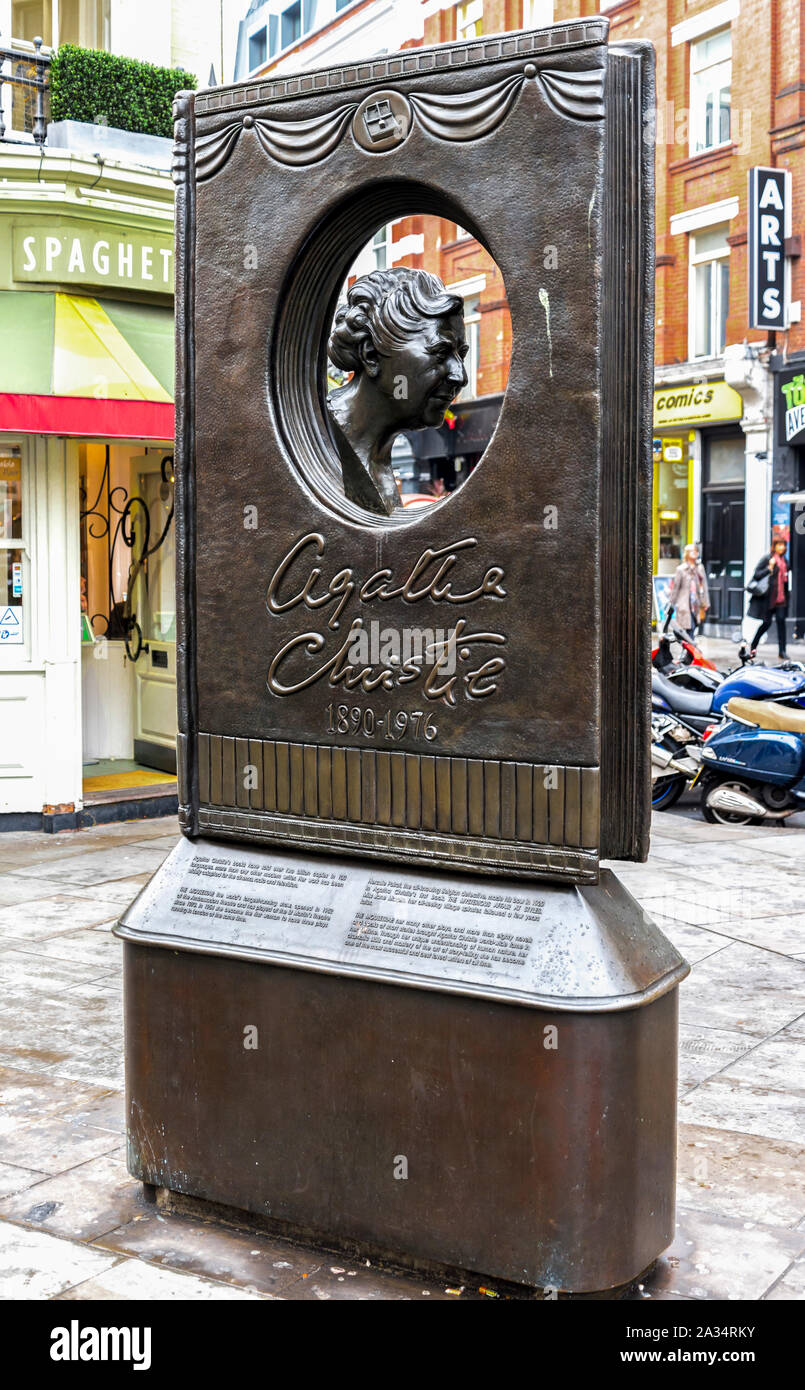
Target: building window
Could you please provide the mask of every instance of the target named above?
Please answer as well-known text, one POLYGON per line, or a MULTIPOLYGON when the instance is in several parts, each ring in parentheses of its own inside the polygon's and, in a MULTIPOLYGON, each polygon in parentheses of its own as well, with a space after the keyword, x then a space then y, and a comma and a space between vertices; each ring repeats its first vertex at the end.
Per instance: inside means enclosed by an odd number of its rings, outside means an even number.
POLYGON ((376 232, 372 242, 372 250, 374 258, 374 270, 384 270, 388 268, 390 263, 391 224, 387 224, 376 232))
POLYGON ((267 58, 267 29, 264 25, 260 30, 249 36, 249 70, 251 71, 263 65, 267 58))
POLYGON ((455 239, 458 240, 471 239, 471 234, 459 224, 455 224, 455 239))
POLYGON ((467 4, 459 4, 457 8, 457 40, 465 41, 481 35, 483 28, 483 0, 468 0, 467 4))
POLYGON ((32 42, 35 37, 42 37, 45 46, 51 46, 53 42, 53 9, 52 0, 12 0, 11 15, 12 38, 32 42))
POLYGON ((476 399, 480 354, 480 294, 464 298, 464 314, 465 334, 469 349, 464 362, 469 382, 459 395, 458 401, 476 399))
POLYGON ((731 29, 727 28, 691 44, 691 110, 692 154, 700 153, 729 142, 731 137, 731 29))
POLYGON ((726 343, 726 325, 729 309, 729 247, 727 242, 728 226, 691 235, 690 243, 690 356, 694 358, 718 357, 723 353, 726 343))
POLYGON ((281 17, 281 48, 285 49, 300 39, 302 31, 302 13, 301 0, 299 2, 290 6, 283 11, 281 17))
POLYGON ((11 0, 11 35, 13 39, 31 41, 39 35, 47 47, 68 43, 87 48, 109 51, 110 45, 110 20, 111 0, 11 0))
POLYGON ((522 28, 528 30, 547 26, 554 23, 554 0, 523 0, 523 15, 522 28))

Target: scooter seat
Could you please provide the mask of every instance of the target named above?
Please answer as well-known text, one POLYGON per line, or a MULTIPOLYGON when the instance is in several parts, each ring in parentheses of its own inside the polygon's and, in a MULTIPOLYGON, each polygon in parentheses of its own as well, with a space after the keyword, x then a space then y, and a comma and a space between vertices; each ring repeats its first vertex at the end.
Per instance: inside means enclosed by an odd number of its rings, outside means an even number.
POLYGON ((776 702, 751 700, 734 696, 727 704, 727 713, 759 728, 773 731, 788 732, 805 735, 805 709, 789 707, 776 702))
POLYGON ((665 677, 655 669, 652 673, 652 692, 661 697, 676 713, 697 716, 707 716, 712 708, 712 693, 699 693, 685 689, 665 677))

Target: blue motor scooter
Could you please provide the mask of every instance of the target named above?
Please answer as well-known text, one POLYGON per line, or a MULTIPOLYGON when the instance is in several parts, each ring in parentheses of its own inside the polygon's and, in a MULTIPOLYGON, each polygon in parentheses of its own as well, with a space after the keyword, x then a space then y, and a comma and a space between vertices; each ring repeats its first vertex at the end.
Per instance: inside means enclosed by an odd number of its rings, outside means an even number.
POLYGON ((726 706, 727 722, 712 734, 701 749, 702 766, 697 782, 701 789, 701 808, 706 821, 727 825, 748 825, 782 821, 798 811, 805 810, 805 709, 762 700, 733 697, 726 706))
POLYGON ((725 719, 728 705, 736 697, 752 702, 759 700, 783 700, 798 705, 805 703, 805 670, 792 662, 787 670, 746 663, 725 677, 716 672, 702 671, 709 686, 696 691, 681 686, 657 669, 652 670, 652 806, 656 810, 669 809, 677 801, 688 784, 694 785, 699 779, 699 762, 705 742, 713 727, 725 719))

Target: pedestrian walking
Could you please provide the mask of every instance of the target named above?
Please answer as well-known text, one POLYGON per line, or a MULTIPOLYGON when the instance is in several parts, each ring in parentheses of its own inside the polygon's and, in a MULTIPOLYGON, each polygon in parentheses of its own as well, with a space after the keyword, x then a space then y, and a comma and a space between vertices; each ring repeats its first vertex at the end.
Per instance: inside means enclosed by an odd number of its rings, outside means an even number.
POLYGON ((710 605, 706 574, 703 566, 700 562, 698 548, 695 544, 690 544, 685 547, 683 554, 683 563, 677 567, 669 590, 668 603, 675 608, 679 625, 689 633, 692 642, 695 637, 697 626, 704 622, 710 605))
POLYGON ((772 622, 776 620, 779 659, 786 659, 786 620, 791 581, 790 570, 786 557, 787 546, 785 540, 779 539, 774 542, 771 552, 764 555, 758 563, 747 589, 751 596, 748 613, 749 617, 759 619, 760 623, 751 645, 751 656, 755 657, 761 636, 770 629, 772 622))

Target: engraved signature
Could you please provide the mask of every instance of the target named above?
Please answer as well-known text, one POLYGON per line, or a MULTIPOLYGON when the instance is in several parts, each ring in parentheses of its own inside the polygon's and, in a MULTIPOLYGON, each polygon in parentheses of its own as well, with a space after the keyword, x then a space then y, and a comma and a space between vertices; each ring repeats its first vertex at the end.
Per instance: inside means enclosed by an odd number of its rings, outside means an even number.
MULTIPOLYGON (((300 633, 281 646, 268 667, 267 686, 276 696, 292 695, 325 679, 329 685, 371 692, 421 682, 425 698, 455 706, 460 681, 468 698, 481 699, 494 694, 506 664, 502 655, 487 655, 484 648, 505 646, 506 636, 495 631, 470 631, 467 619, 460 617, 445 638, 421 652, 378 662, 356 660, 365 619, 356 615, 342 644, 311 671, 307 658, 319 656, 327 645, 325 633, 314 631, 300 633)), ((381 567, 360 583, 352 568, 342 567, 327 581, 317 560, 324 555, 326 544, 322 533, 310 532, 295 543, 277 567, 266 589, 266 607, 271 614, 282 614, 300 606, 317 613, 330 610, 326 627, 337 631, 347 607, 354 600, 362 604, 400 599, 411 605, 427 600, 454 605, 505 598, 504 570, 492 565, 469 587, 459 587, 453 572, 462 558, 478 544, 474 537, 466 537, 448 546, 424 549, 403 578, 397 580, 390 569, 381 567)))

